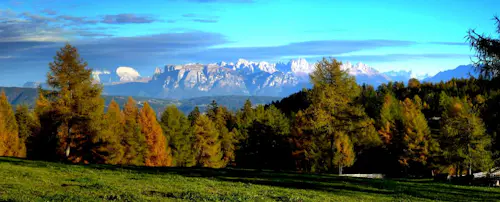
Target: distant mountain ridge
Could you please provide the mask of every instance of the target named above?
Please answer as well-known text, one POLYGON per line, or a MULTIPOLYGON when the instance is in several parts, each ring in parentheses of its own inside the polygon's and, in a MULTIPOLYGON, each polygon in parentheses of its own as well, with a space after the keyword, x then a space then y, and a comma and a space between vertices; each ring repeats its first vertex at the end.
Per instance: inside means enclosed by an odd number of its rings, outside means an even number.
MULTIPOLYGON (((100 72, 94 73, 94 78, 104 84, 104 93, 108 95, 127 95, 179 99, 207 96, 241 95, 248 96, 268 96, 283 97, 303 89, 312 87, 309 81, 308 74, 314 70, 315 64, 309 63, 304 59, 291 60, 287 63, 280 62, 276 63, 271 63, 263 61, 257 62, 249 61, 244 59, 240 59, 235 62, 222 62, 207 64, 192 63, 181 65, 166 65, 162 68, 156 68, 153 75, 149 80, 138 76, 135 78, 141 78, 143 82, 133 79, 123 82, 123 77, 115 73, 110 72, 105 74, 100 72), (110 81, 109 76, 115 77, 110 81)), ((362 63, 351 64, 349 61, 343 64, 342 69, 357 77, 359 83, 366 83, 377 86, 388 81, 387 77, 376 70, 362 63)))
MULTIPOLYGON (((183 99, 207 96, 227 96, 231 95, 248 96, 262 96, 285 97, 302 89, 312 87, 308 75, 314 71, 315 63, 309 63, 304 59, 297 59, 286 62, 271 63, 263 61, 257 62, 240 59, 235 62, 220 62, 208 64, 192 63, 180 65, 166 65, 162 68, 157 67, 151 76, 142 76, 134 69, 130 67, 119 67, 113 71, 95 69, 92 74, 95 81, 104 84, 104 95, 137 96, 165 99, 183 99)), ((365 83, 376 87, 381 84, 391 81, 407 82, 410 78, 416 78, 422 81, 433 82, 446 81, 454 77, 462 78, 466 76, 464 72, 471 72, 465 67, 473 67, 469 65, 461 66, 456 69, 444 71, 433 76, 416 74, 411 71, 397 71, 381 72, 363 63, 359 62, 354 64, 347 61, 340 67, 351 75, 356 77, 357 82, 361 84, 365 83)), ((46 84, 31 82, 24 87, 36 87, 40 85, 46 88, 46 84)))
POLYGON ((444 71, 440 72, 433 76, 425 79, 422 81, 427 82, 429 82, 438 83, 438 82, 451 80, 453 78, 459 78, 457 79, 464 78, 468 78, 472 76, 477 78, 479 75, 474 65, 461 65, 454 69, 444 71))

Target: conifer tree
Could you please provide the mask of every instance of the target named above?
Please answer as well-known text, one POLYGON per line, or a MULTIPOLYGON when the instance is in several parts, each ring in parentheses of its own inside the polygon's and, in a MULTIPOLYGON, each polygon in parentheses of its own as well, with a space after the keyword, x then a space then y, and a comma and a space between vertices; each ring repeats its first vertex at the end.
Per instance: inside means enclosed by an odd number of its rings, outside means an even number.
POLYGON ((402 145, 403 151, 402 155, 400 157, 399 162, 404 166, 408 166, 412 163, 416 163, 425 165, 434 148, 436 143, 430 133, 430 130, 427 124, 427 121, 417 105, 407 98, 401 103, 401 110, 402 122, 404 126, 403 132, 399 138, 398 138, 402 145))
POLYGON ((26 150, 24 142, 19 138, 18 129, 18 125, 15 118, 15 115, 3 89, 0 94, 0 156, 4 156, 25 157, 26 155, 26 150))
MULTIPOLYGON (((100 84, 93 83, 91 69, 87 68, 87 63, 82 60, 76 48, 67 44, 56 53, 53 62, 49 63, 50 71, 47 75, 47 83, 53 90, 47 94, 50 105, 57 113, 57 117, 53 117, 55 122, 60 123, 58 135, 60 140, 58 149, 62 158, 76 162, 80 162, 99 161, 100 156, 95 156, 94 149, 99 143, 102 130, 102 121, 104 106, 104 100, 100 97, 102 88, 100 84)), ((44 94, 44 91, 39 92, 44 94)))
POLYGON ((122 160, 121 164, 132 165, 145 165, 146 140, 144 134, 141 133, 141 129, 138 123, 139 114, 136 102, 130 96, 127 102, 124 107, 123 111, 124 117, 124 134, 122 140, 122 145, 124 149, 124 156, 122 160))
POLYGON ((173 166, 189 167, 195 165, 195 156, 193 150, 194 137, 192 132, 190 130, 190 125, 189 121, 185 115, 174 105, 171 105, 166 107, 164 112, 162 114, 160 123, 169 144, 170 148, 172 148, 173 166))
POLYGON ((101 150, 101 152, 105 152, 107 154, 105 157, 104 162, 108 164, 118 164, 123 161, 125 151, 124 146, 122 143, 124 135, 124 129, 125 121, 123 113, 120 109, 119 105, 113 99, 109 104, 107 112, 104 116, 105 116, 105 123, 107 131, 105 137, 106 144, 101 150))
MULTIPOLYGON (((29 137, 27 141, 27 157, 31 159, 48 160, 56 160, 60 159, 57 153, 59 146, 59 142, 58 129, 60 125, 58 118, 58 113, 55 109, 51 107, 51 103, 44 95, 45 93, 39 93, 35 105, 34 114, 35 122, 32 136, 29 137)), ((44 91, 43 89, 39 88, 38 90, 39 92, 44 91)))
POLYGON ((18 105, 15 112, 16 122, 18 123, 19 133, 19 137, 24 144, 26 144, 26 141, 29 139, 33 132, 35 125, 35 120, 33 115, 29 110, 29 109, 27 105, 18 105))
POLYGON ((486 134, 483 122, 476 114, 472 113, 470 106, 467 102, 456 98, 448 98, 444 103, 445 112, 443 112, 441 126, 442 137, 441 146, 446 160, 457 168, 456 170, 460 170, 460 168, 468 168, 468 174, 471 175, 473 170, 484 171, 492 167, 491 154, 486 148, 491 144, 491 138, 486 134))
POLYGON ((194 124, 198 118, 201 114, 199 109, 198 106, 195 106, 195 107, 190 113, 188 116, 188 119, 191 124, 191 125, 195 125, 194 124))
POLYGON ((342 174, 343 170, 343 167, 349 167, 353 165, 354 164, 355 156, 352 143, 351 143, 350 139, 347 135, 342 132, 338 132, 335 136, 335 151, 336 149, 334 160, 334 165, 336 165, 339 169, 339 174, 342 174))
POLYGON ((322 143, 318 145, 328 159, 322 167, 329 169, 333 167, 335 155, 335 134, 341 132, 347 135, 354 146, 355 150, 359 152, 366 148, 372 147, 378 145, 381 141, 374 128, 372 119, 367 116, 363 108, 355 102, 360 93, 360 89, 354 78, 340 68, 342 63, 334 59, 330 61, 324 58, 323 60, 317 63, 315 69, 310 75, 310 79, 314 86, 311 93, 311 100, 312 104, 308 110, 314 118, 314 127, 316 132, 322 137, 315 141, 322 143))
POLYGON ((145 137, 147 145, 147 149, 145 154, 145 166, 172 166, 172 161, 171 150, 168 146, 166 138, 163 134, 161 126, 158 122, 154 111, 146 101, 144 105, 140 111, 139 118, 138 122, 142 133, 145 137))
POLYGON ((206 167, 217 168, 222 167, 224 162, 222 161, 223 154, 221 150, 221 143, 219 138, 219 134, 212 121, 205 115, 200 115, 195 122, 193 127, 193 131, 195 138, 194 149, 196 157, 197 166, 206 167))

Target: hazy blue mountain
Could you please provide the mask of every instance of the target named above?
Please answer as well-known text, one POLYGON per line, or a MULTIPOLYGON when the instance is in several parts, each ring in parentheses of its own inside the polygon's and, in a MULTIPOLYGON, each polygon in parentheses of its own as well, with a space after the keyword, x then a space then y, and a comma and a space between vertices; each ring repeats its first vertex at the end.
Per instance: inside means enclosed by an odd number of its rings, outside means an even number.
POLYGON ((469 76, 478 77, 478 73, 475 71, 475 67, 472 65, 461 65, 454 69, 452 69, 440 72, 433 76, 425 79, 422 81, 427 82, 431 82, 438 83, 438 82, 451 80, 453 78, 467 78, 471 77, 469 76))

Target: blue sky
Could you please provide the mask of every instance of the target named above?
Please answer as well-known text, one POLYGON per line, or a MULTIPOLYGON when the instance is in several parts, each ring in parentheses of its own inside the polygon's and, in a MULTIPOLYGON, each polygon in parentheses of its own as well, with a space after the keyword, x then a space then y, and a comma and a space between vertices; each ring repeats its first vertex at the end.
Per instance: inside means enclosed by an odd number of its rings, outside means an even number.
POLYGON ((0 86, 22 85, 25 81, 44 81, 48 65, 55 53, 66 41, 78 47, 82 56, 92 68, 113 69, 119 66, 132 66, 145 76, 152 74, 154 68, 169 64, 196 62, 205 63, 222 61, 234 61, 240 58, 258 61, 263 60, 271 62, 284 61, 301 57, 313 62, 324 56, 332 56, 344 61, 363 62, 383 72, 393 70, 411 70, 419 74, 428 73, 432 74, 464 64, 470 64, 472 53, 464 38, 468 29, 473 28, 482 33, 494 33, 495 27, 491 18, 500 13, 500 1, 496 0, 428 0, 412 1, 390 0, 381 1, 281 0, 152 0, 147 2, 127 0, 103 0, 99 1, 69 0, 1 0, 0 5, 0 76, 0 86))

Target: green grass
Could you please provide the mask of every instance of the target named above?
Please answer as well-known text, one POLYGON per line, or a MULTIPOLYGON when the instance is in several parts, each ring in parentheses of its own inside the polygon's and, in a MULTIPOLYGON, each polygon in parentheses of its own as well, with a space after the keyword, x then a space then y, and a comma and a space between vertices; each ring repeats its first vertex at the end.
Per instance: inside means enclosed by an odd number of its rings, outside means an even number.
POLYGON ((116 201, 357 201, 431 201, 435 200, 452 201, 497 201, 500 197, 500 188, 460 186, 440 183, 435 183, 430 180, 386 180, 351 178, 332 175, 323 175, 303 174, 232 169, 161 168, 124 167, 101 165, 74 165, 37 161, 32 161, 9 158, 0 158, 0 201, 101 201, 105 200, 116 201))

